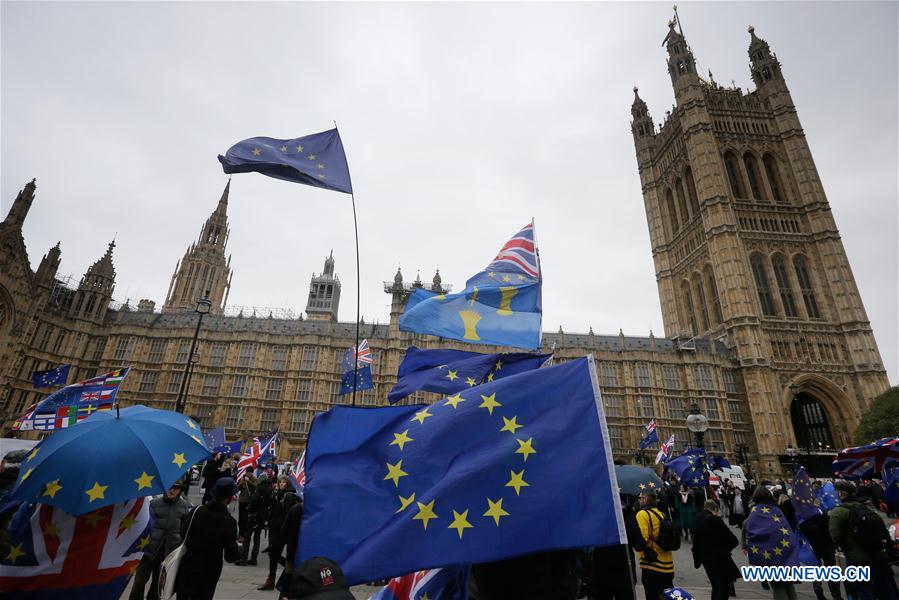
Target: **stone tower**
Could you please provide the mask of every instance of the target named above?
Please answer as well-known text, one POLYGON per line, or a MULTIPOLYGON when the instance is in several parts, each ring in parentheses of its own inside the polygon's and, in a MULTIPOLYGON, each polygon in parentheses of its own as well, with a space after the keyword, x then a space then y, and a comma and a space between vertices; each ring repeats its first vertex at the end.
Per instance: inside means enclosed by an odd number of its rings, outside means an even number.
POLYGON ((879 351, 814 162, 778 59, 750 27, 749 57, 755 91, 722 87, 696 73, 695 58, 682 32, 671 21, 665 42, 676 105, 657 130, 636 88, 631 122, 657 278, 664 325, 668 337, 710 336, 732 345, 742 368, 755 431, 760 471, 775 474, 787 446, 817 450, 849 445, 860 418, 874 397, 889 387, 879 351))
POLYGON ((70 316, 101 324, 105 318, 115 285, 115 271, 112 259, 115 243, 113 239, 109 244, 105 254, 89 267, 79 283, 70 308, 70 316))
POLYGON ((323 272, 317 276, 313 274, 310 284, 310 289, 306 309, 307 317, 314 320, 329 320, 337 323, 337 318, 340 298, 341 284, 339 279, 334 272, 333 250, 325 261, 323 272))
POLYGON ((197 300, 207 295, 212 304, 211 313, 220 314, 226 305, 233 273, 230 268, 230 255, 226 260, 225 253, 229 232, 227 218, 227 209, 230 185, 229 178, 217 207, 204 224, 197 242, 192 243, 176 266, 163 308, 163 312, 173 312, 196 309, 197 300))

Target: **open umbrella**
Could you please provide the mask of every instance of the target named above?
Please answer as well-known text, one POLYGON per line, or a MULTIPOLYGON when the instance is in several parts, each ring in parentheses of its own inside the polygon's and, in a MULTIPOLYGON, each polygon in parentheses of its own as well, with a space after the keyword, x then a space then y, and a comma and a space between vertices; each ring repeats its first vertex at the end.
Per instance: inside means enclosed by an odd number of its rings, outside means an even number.
POLYGON ((658 475, 650 468, 633 465, 616 465, 615 470, 620 493, 632 495, 637 495, 644 491, 661 491, 663 487, 662 481, 658 475))
POLYGON ((34 447, 21 466, 19 477, 9 498, 25 501, 36 501, 58 507, 75 516, 132 498, 163 493, 196 462, 208 456, 209 451, 196 422, 180 413, 154 409, 138 405, 115 411, 98 412, 69 428, 59 430, 34 447))

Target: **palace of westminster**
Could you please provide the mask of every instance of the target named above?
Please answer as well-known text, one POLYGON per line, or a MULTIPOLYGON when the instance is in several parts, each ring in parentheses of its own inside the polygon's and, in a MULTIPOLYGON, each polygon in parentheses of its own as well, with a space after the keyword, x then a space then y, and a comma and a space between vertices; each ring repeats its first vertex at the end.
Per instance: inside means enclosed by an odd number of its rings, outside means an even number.
MULTIPOLYGON (((676 107, 658 127, 635 89, 631 125, 651 241, 666 338, 546 332, 541 351, 554 349, 556 361, 594 354, 613 449, 619 459, 632 459, 647 420, 655 418, 663 438, 674 432, 680 450, 690 439, 685 420, 693 402, 710 422, 704 445, 739 462, 747 455, 753 473, 776 474, 787 447, 801 448, 829 463, 832 448, 850 445, 857 424, 872 400, 890 385, 825 193, 777 58, 750 27, 749 59, 755 91, 725 88, 700 76, 686 39, 672 24, 665 42, 676 107)), ((36 194, 33 180, 19 193, 0 227, 0 419, 6 432, 14 419, 46 393, 32 388, 31 371, 71 363, 69 383, 124 366, 133 366, 118 396, 124 402, 173 409, 187 367, 186 411, 207 427, 225 426, 229 440, 278 428, 284 438, 279 458, 289 461, 303 447, 313 415, 349 398, 337 396, 343 353, 354 342, 355 322, 337 322, 341 286, 332 256, 325 260, 323 273, 312 278, 304 319, 225 311, 232 276, 226 256, 229 186, 177 266, 161 310, 149 299, 132 306, 112 302, 115 281, 114 242, 73 287, 57 277, 61 251, 57 243, 32 271, 21 228, 36 194), (197 321, 197 300, 207 294, 213 306, 200 327, 197 358, 188 365, 188 356, 197 321)), ((454 342, 398 331, 398 320, 408 295, 422 282, 407 283, 400 272, 383 286, 392 299, 389 324, 363 324, 361 334, 372 346, 374 389, 360 395, 363 406, 384 405, 407 347, 464 347, 454 342)), ((417 393, 407 402, 430 402, 435 394, 417 393)), ((442 290, 439 273, 428 288, 442 290)))

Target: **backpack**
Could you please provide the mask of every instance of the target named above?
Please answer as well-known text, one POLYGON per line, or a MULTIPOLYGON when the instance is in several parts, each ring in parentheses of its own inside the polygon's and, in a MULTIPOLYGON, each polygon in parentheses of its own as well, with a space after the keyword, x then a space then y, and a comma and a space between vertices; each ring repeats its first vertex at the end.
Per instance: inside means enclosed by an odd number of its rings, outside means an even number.
MULTIPOLYGON (((663 517, 659 522, 659 528, 656 543, 662 550, 669 551, 677 551, 681 546, 681 533, 680 528, 676 526, 669 518, 663 517)), ((650 531, 652 528, 652 524, 654 513, 652 509, 645 509, 650 517, 650 531)))
POLYGON ((875 553, 882 552, 885 548, 885 543, 890 539, 885 525, 879 515, 868 506, 861 503, 850 503, 849 507, 850 519, 850 537, 859 547, 868 553, 875 553))

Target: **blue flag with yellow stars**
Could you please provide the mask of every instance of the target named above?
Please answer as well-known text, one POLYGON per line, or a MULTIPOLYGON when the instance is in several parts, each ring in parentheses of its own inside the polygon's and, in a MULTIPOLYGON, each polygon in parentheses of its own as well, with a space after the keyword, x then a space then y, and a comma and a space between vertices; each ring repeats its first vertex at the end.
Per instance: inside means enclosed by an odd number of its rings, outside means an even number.
POLYGON ((772 504, 758 504, 752 508, 745 524, 747 557, 750 564, 757 566, 796 566, 800 565, 817 566, 817 560, 808 542, 793 530, 786 517, 778 507, 772 504))
POLYGON ((592 358, 586 357, 551 367, 533 370, 475 387, 428 405, 358 408, 339 406, 317 416, 311 428, 306 455, 306 481, 301 542, 295 560, 297 565, 314 556, 328 556, 340 564, 350 585, 448 565, 485 562, 552 549, 616 545, 627 543, 607 429, 592 358))
POLYGON ((65 385, 67 381, 70 368, 69 364, 63 364, 53 369, 38 371, 34 371, 32 374, 33 387, 37 388, 52 387, 52 386, 65 385))
POLYGON ((239 142, 231 147, 224 156, 218 156, 225 173, 257 172, 274 178, 351 194, 352 188, 345 152, 337 128, 327 131, 293 139, 278 139, 266 137, 254 137, 239 142))
POLYGON ((796 471, 793 482, 792 493, 790 497, 791 502, 794 508, 798 524, 818 515, 822 514, 820 503, 812 489, 811 481, 804 467, 799 467, 796 471))
POLYGON ((357 372, 351 369, 345 372, 342 377, 341 384, 338 394, 338 396, 353 392, 354 376, 355 374, 356 391, 362 391, 374 388, 371 371, 371 365, 365 365, 364 367, 360 367, 357 372))
POLYGON ((665 464, 666 467, 677 475, 683 485, 694 488, 701 488, 709 485, 709 474, 708 470, 705 450, 701 448, 693 448, 688 450, 680 456, 668 460, 665 464))
POLYGON ((824 512, 828 512, 837 506, 841 504, 832 481, 826 481, 817 492, 817 498, 820 506, 824 512))
POLYGON ((486 269, 470 278, 462 292, 450 294, 417 289, 410 296, 399 321, 400 331, 435 335, 468 343, 497 345, 536 350, 541 344, 542 303, 541 296, 542 280, 532 221, 505 244, 486 269))
POLYGON ((457 350, 431 349, 425 350, 410 346, 398 370, 398 382, 388 394, 388 401, 393 404, 418 390, 448 394, 461 391, 480 384, 541 367, 551 358, 552 354, 511 353, 487 354, 457 350))
POLYGON ((899 506, 899 467, 896 467, 887 472, 884 478, 885 491, 884 492, 884 498, 889 506, 899 506))

